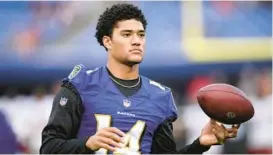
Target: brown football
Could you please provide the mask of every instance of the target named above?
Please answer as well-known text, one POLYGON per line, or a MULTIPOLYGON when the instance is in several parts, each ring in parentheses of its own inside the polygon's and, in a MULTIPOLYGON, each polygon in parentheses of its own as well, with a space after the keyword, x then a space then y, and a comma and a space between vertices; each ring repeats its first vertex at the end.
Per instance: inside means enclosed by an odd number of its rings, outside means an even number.
POLYGON ((227 84, 220 83, 218 84, 211 84, 204 87, 199 90, 197 95, 197 99, 200 106, 205 113, 206 115, 215 120, 225 124, 240 124, 245 122, 251 119, 254 115, 254 109, 251 102, 250 101, 244 92, 243 92, 239 89, 231 85, 227 84))

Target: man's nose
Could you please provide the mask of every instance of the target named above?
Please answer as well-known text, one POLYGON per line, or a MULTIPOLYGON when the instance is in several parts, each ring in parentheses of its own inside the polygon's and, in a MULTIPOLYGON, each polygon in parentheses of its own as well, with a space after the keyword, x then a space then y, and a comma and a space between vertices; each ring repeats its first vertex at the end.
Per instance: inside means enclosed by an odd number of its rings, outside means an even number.
POLYGON ((132 40, 132 45, 139 46, 141 43, 141 38, 137 35, 133 35, 132 40))

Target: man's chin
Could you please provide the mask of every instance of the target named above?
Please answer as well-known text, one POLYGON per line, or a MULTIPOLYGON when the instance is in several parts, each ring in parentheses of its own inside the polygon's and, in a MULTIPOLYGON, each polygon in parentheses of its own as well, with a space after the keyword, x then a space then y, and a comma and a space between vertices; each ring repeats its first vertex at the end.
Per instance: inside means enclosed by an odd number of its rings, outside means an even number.
POLYGON ((141 60, 136 60, 132 61, 128 61, 127 64, 127 65, 132 66, 139 64, 143 61, 141 60))

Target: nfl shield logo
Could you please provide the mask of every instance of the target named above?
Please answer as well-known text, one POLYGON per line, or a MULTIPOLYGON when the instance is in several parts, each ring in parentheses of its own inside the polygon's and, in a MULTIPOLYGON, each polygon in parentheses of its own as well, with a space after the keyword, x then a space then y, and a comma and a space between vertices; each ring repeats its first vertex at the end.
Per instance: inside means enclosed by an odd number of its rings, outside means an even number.
POLYGON ((129 107, 131 106, 131 102, 127 99, 124 99, 123 101, 123 105, 128 108, 129 107))
POLYGON ((68 100, 67 98, 63 97, 60 99, 60 104, 61 106, 65 106, 68 100))

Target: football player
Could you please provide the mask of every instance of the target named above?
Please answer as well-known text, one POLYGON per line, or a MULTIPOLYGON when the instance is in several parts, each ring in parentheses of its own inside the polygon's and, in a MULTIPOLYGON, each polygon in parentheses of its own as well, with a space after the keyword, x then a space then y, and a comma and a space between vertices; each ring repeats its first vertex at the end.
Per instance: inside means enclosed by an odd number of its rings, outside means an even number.
POLYGON ((43 154, 48 153, 98 153, 102 154, 115 153, 129 154, 140 153, 146 154, 185 153, 202 153, 208 150, 210 146, 220 144, 228 138, 235 137, 237 133, 238 128, 227 129, 222 125, 218 125, 215 121, 210 120, 193 143, 186 146, 181 150, 176 150, 176 146, 174 140, 172 122, 176 120, 177 116, 177 111, 170 88, 160 84, 146 77, 139 75, 139 64, 142 62, 145 51, 145 35, 147 22, 141 10, 137 7, 131 4, 116 4, 106 10, 99 18, 96 29, 96 36, 98 43, 104 47, 108 54, 108 60, 106 65, 91 71, 82 65, 76 65, 68 77, 63 81, 62 88, 55 98, 51 114, 48 123, 42 132, 42 145, 39 152, 43 154))

